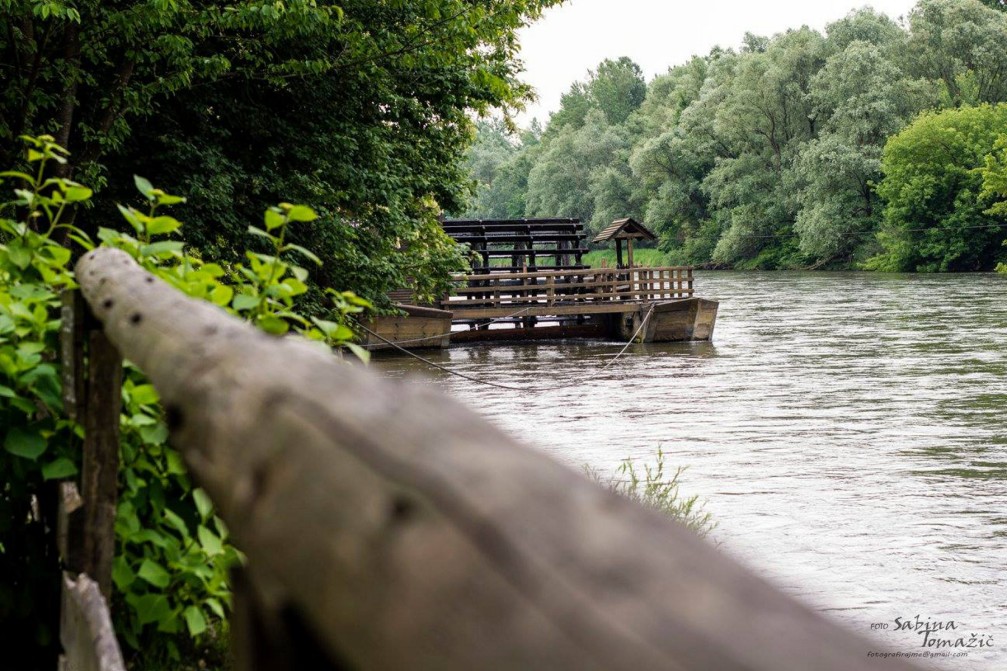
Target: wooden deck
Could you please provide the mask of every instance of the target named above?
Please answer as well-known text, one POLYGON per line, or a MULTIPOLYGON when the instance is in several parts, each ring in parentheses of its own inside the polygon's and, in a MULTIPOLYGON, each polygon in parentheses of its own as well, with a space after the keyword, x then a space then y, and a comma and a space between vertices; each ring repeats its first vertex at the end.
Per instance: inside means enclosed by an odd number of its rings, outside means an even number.
POLYGON ((380 337, 372 337, 364 344, 373 350, 389 346, 384 340, 408 347, 445 347, 452 342, 533 340, 577 337, 631 339, 647 342, 711 340, 718 303, 694 297, 694 268, 669 266, 625 269, 600 268, 498 272, 489 269, 453 277, 456 289, 433 309, 401 305, 407 317, 380 317, 370 324, 380 337))

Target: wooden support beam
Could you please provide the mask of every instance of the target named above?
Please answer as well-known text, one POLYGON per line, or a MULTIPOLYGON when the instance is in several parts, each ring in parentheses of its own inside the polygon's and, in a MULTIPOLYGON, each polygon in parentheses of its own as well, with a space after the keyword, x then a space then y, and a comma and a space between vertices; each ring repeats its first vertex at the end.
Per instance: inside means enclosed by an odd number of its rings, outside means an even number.
POLYGON ((436 670, 481 669, 797 671, 902 670, 913 668, 902 660, 875 661, 865 655, 878 645, 851 633, 783 593, 668 518, 617 496, 536 450, 526 448, 455 401, 422 385, 399 385, 359 366, 347 365, 297 338, 272 338, 204 302, 192 300, 145 273, 123 252, 103 248, 83 256, 76 277, 112 341, 152 379, 165 404, 173 443, 181 449, 196 481, 206 489, 248 558, 247 575, 261 620, 298 633, 335 668, 436 670))

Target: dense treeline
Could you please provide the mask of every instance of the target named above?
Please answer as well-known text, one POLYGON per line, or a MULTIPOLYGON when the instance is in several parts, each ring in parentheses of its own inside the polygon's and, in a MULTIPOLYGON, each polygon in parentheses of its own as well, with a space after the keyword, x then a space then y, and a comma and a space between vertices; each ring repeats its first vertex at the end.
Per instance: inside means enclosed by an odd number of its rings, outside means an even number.
POLYGON ((469 195, 469 181, 462 162, 472 134, 471 113, 518 104, 530 89, 518 79, 516 31, 558 0, 448 0, 371 2, 367 0, 207 1, 0 0, 0 166, 9 167, 24 161, 20 135, 49 133, 72 154, 62 173, 96 189, 93 208, 80 213, 77 223, 90 233, 119 219, 114 203, 134 200, 132 174, 148 176, 165 189, 187 197, 187 242, 209 257, 238 261, 250 243, 246 228, 267 206, 281 200, 311 203, 321 215, 318 222, 294 235, 326 262, 318 275, 324 285, 355 289, 376 299, 413 277, 421 293, 435 292, 461 257, 436 223, 440 208, 457 208, 469 195))
POLYGON ((865 267, 888 270, 964 270, 993 268, 1005 236, 996 212, 988 210, 998 196, 987 165, 999 165, 994 145, 1007 130, 1007 108, 995 106, 1007 99, 1007 15, 998 1, 922 0, 901 25, 867 8, 828 25, 824 35, 806 27, 768 38, 748 34, 739 51, 716 49, 647 82, 632 60, 606 61, 566 93, 544 131, 535 126, 515 139, 501 123, 484 122, 468 161, 480 187, 467 217, 579 216, 596 230, 618 216, 634 216, 661 234, 663 248, 674 261, 734 268, 865 267))

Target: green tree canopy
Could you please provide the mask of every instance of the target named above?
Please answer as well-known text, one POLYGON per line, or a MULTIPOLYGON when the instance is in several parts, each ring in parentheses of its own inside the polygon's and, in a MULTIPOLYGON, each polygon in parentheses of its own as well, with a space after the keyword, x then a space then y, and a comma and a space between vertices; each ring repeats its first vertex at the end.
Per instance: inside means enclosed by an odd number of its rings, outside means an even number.
POLYGON ((460 209, 469 195, 470 183, 461 159, 473 135, 470 114, 519 105, 530 90, 518 80, 516 31, 557 0, 435 0, 428 2, 350 0, 339 4, 314 0, 209 2, 46 2, 6 0, 1 20, 0 52, 12 75, 0 83, 0 149, 12 161, 17 135, 25 130, 52 131, 74 154, 68 171, 101 188, 95 209, 78 222, 92 229, 110 218, 112 198, 126 198, 130 173, 156 174, 165 187, 189 197, 190 241, 222 258, 237 258, 248 220, 268 202, 284 199, 312 202, 323 217, 302 239, 326 261, 321 281, 358 288, 374 297, 412 277, 432 280, 419 289, 433 291, 455 257, 434 219, 441 209, 460 209))
POLYGON ((976 0, 921 0, 909 15, 909 38, 907 46, 907 65, 915 75, 941 82, 944 86, 947 105, 991 103, 1007 100, 1007 78, 1003 77, 1007 69, 1007 13, 993 9, 976 0))
MULTIPOLYGON (((877 238, 886 204, 879 190, 884 144, 923 111, 1007 101, 1007 16, 995 2, 985 5, 977 0, 920 0, 903 24, 865 7, 828 25, 824 34, 805 27, 768 37, 747 33, 738 49, 715 49, 651 80, 642 101, 633 111, 601 109, 599 91, 635 88, 634 68, 629 60, 607 61, 570 89, 535 150, 517 152, 525 180, 510 180, 510 189, 527 184, 524 214, 583 216, 596 224, 611 216, 634 216, 661 234, 661 247, 677 262, 744 268, 860 267, 883 249, 877 238)), ((507 202, 522 203, 519 191, 510 191, 507 202)), ((940 269, 943 263, 922 263, 922 269, 940 269)))
POLYGON ((568 92, 561 97, 560 109, 550 119, 549 130, 556 131, 568 126, 578 128, 584 124, 590 110, 600 110, 609 124, 623 124, 643 102, 647 92, 647 87, 640 67, 628 57, 622 57, 616 60, 607 59, 601 62, 596 70, 589 71, 587 81, 574 83, 568 92))
POLYGON ((886 251, 873 261, 873 267, 884 270, 903 271, 935 271, 990 270, 996 265, 1005 235, 1001 222, 984 212, 990 204, 981 194, 983 190, 983 168, 988 168, 987 158, 995 149, 1007 126, 1007 104, 979 106, 925 113, 887 142, 882 161, 884 178, 877 189, 886 202, 881 240, 886 251))

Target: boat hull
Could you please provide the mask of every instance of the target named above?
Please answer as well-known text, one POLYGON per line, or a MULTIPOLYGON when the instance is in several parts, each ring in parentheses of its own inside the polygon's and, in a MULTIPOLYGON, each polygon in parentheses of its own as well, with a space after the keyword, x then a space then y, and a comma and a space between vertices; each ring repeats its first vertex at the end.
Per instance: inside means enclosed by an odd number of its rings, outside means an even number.
POLYGON ((396 307, 405 312, 405 315, 389 316, 379 316, 369 321, 366 326, 378 336, 367 333, 363 345, 368 350, 394 349, 386 341, 398 344, 406 349, 446 348, 451 341, 452 312, 438 309, 397 303, 396 307))
POLYGON ((616 316, 614 327, 615 335, 623 340, 634 339, 638 342, 672 342, 711 341, 714 332, 719 302, 700 298, 689 298, 678 300, 658 302, 643 306, 638 310, 625 316, 616 316), (640 329, 645 319, 647 323, 640 329))

